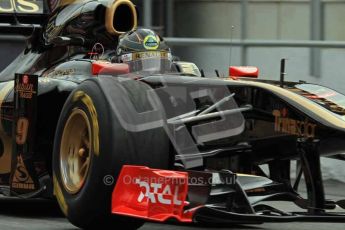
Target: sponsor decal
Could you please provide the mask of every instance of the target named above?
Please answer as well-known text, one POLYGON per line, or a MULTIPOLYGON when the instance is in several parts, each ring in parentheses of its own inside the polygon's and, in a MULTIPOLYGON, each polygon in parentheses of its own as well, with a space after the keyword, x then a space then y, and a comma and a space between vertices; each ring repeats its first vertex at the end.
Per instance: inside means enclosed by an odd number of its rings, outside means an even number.
POLYGON ((151 51, 150 52, 146 52, 134 53, 133 56, 133 60, 139 60, 155 58, 166 59, 170 58, 169 57, 169 53, 167 52, 161 51, 163 52, 151 51))
POLYGON ((146 167, 125 165, 122 169, 115 186, 112 196, 112 213, 153 220, 160 221, 164 221, 170 218, 174 218, 182 222, 191 222, 192 212, 187 211, 185 208, 188 203, 186 200, 188 192, 188 173, 184 172, 155 169, 151 169, 146 167))
POLYGON ((138 202, 141 203, 149 201, 154 204, 159 203, 159 204, 172 205, 172 204, 177 205, 182 205, 182 201, 178 199, 179 189, 178 185, 175 187, 175 191, 172 191, 172 190, 169 184, 151 183, 146 182, 139 179, 137 179, 135 184, 138 184, 142 190, 139 195, 137 199, 138 202))
POLYGON ((315 136, 315 130, 317 125, 310 122, 309 122, 307 118, 305 121, 296 120, 294 119, 288 118, 288 110, 285 108, 280 111, 281 110, 275 110, 274 109, 273 114, 275 118, 275 131, 298 136, 301 137, 314 138, 315 136))
POLYGON ((31 190, 35 190, 35 186, 34 182, 29 173, 24 163, 21 155, 20 154, 17 158, 17 165, 16 170, 13 177, 12 184, 12 188, 19 189, 31 190))
POLYGON ((34 96, 32 95, 37 93, 34 89, 34 84, 30 83, 28 75, 24 75, 22 78, 22 79, 21 83, 20 80, 18 80, 15 91, 19 93, 19 97, 22 98, 26 99, 30 99, 34 96))
POLYGON ((120 58, 122 61, 126 63, 127 62, 139 60, 152 59, 152 58, 161 59, 166 59, 171 60, 171 55, 169 52, 161 51, 162 52, 156 51, 150 51, 146 52, 132 53, 122 55, 120 58))
POLYGON ((0 1, 0 14, 3 13, 43 13, 43 4, 44 4, 43 0, 4 0, 0 1))
MULTIPOLYGON (((63 69, 59 70, 54 70, 46 74, 45 77, 51 78, 55 78, 69 76, 75 74, 76 70, 74 69, 63 69)), ((40 78, 39 80, 41 80, 40 78)))
POLYGON ((27 139, 28 130, 29 126, 29 122, 27 118, 23 117, 20 117, 17 122, 16 137, 16 142, 19 146, 20 145, 26 144, 25 143, 27 139))
POLYGON ((150 50, 157 50, 159 46, 160 42, 159 43, 159 38, 156 38, 158 37, 151 35, 149 35, 145 37, 143 44, 145 48, 145 49, 150 50))

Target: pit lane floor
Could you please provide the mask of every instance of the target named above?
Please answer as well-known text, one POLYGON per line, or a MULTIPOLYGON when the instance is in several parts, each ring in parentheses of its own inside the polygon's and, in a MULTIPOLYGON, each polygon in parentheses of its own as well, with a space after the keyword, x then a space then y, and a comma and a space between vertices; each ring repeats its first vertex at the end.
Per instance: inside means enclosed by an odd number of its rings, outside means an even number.
MULTIPOLYGON (((3 198, 1 196, 0 201, 0 230, 70 230, 74 230, 78 229, 73 226, 64 218, 55 202, 36 200, 23 200, 3 198)), ((238 225, 230 227, 210 227, 177 225, 165 225, 153 223, 147 223, 139 230, 199 230, 203 229, 212 230, 220 229, 229 230, 277 230, 275 229, 284 230, 345 230, 345 224, 323 223, 274 223, 258 225, 238 225)), ((334 181, 328 181, 325 183, 327 193, 332 195, 327 198, 335 199, 339 199, 345 195, 345 184, 338 183, 334 181)), ((282 202, 274 202, 281 208, 285 208, 289 210, 291 206, 282 202)))

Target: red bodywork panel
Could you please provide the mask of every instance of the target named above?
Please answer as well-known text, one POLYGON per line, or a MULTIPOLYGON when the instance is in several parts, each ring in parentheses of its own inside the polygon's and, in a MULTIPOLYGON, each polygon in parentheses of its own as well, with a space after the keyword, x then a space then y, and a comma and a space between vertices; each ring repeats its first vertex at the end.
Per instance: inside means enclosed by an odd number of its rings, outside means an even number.
POLYGON ((115 75, 128 74, 129 72, 129 67, 127 64, 121 63, 114 63, 102 61, 96 61, 92 63, 92 74, 95 75, 103 74, 107 75, 108 74, 115 75))
POLYGON ((259 70, 257 67, 245 66, 230 66, 229 69, 229 76, 232 77, 248 77, 257 78, 259 74, 259 70))
POLYGON ((118 179, 112 195, 112 213, 115 214, 123 215, 161 222, 168 220, 166 219, 174 218, 181 222, 192 222, 193 210, 189 210, 185 211, 184 207, 189 204, 186 201, 188 190, 188 173, 182 172, 155 169, 151 169, 147 167, 137 166, 123 166, 122 170, 118 179))

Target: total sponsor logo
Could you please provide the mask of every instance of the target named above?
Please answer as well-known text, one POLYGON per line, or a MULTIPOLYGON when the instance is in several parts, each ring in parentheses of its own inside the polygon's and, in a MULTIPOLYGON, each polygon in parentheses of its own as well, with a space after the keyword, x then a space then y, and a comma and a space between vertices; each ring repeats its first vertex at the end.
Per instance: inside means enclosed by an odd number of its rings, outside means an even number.
POLYGON ((298 136, 300 137, 313 138, 315 137, 315 133, 316 127, 318 125, 312 123, 307 120, 303 121, 292 119, 288 117, 288 110, 285 108, 281 110, 273 110, 273 113, 272 113, 275 118, 275 131, 289 134, 298 136))
POLYGON ((166 205, 182 205, 182 201, 178 199, 179 192, 179 188, 177 185, 174 189, 174 191, 172 191, 172 187, 170 185, 166 185, 158 183, 150 183, 136 179, 135 183, 142 189, 137 199, 139 203, 147 202, 148 201, 154 204, 158 203, 166 205))

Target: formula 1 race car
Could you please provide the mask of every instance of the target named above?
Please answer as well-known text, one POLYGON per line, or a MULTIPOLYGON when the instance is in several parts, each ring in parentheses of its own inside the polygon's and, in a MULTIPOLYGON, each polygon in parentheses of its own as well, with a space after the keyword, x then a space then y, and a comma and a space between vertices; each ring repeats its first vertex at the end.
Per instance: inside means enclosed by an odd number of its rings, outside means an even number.
POLYGON ((304 221, 345 222, 345 214, 333 210, 345 208, 345 200, 334 201, 326 199, 319 157, 328 157, 345 161, 345 96, 325 87, 304 82, 268 81, 256 79, 259 71, 255 68, 231 67, 228 79, 206 78, 193 63, 175 61, 167 48, 160 49, 163 39, 147 30, 144 38, 135 33, 137 25, 137 9, 130 0, 97 1, 93 0, 0 0, 0 34, 28 35, 27 48, 0 75, 0 192, 6 196, 25 198, 56 198, 63 212, 72 224, 85 229, 105 229, 117 227, 123 229, 138 229, 146 220, 162 222, 172 220, 189 223, 219 223, 223 224, 304 221), (288 201, 296 205, 296 212, 284 211, 267 204, 268 201, 288 201), (291 161, 299 161, 296 179, 290 179, 291 161), (305 181, 307 190, 306 198, 297 192, 302 177, 305 181), (130 44, 142 47, 138 53, 127 51, 130 44), (126 35, 137 37, 138 41, 120 42, 126 35))

